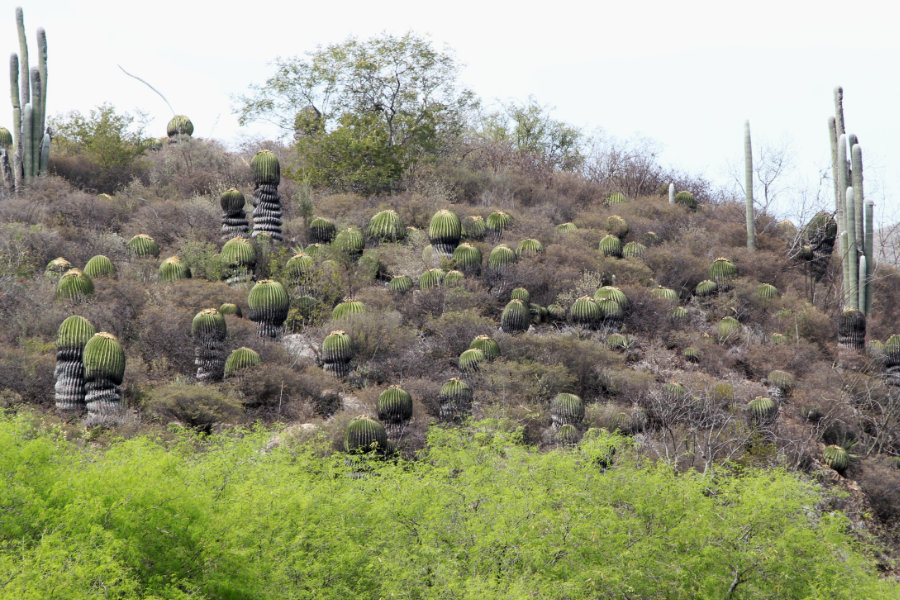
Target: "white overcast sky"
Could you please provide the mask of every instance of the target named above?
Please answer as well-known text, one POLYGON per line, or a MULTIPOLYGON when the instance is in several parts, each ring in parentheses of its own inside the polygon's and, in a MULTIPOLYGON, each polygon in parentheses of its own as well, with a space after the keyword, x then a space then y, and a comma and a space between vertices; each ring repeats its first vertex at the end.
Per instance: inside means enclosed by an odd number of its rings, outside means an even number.
MULTIPOLYGON (((720 182, 729 180, 729 166, 743 161, 743 123, 750 119, 755 146, 788 144, 794 159, 791 185, 814 190, 819 170, 831 167, 826 125, 833 108, 833 86, 844 86, 847 128, 859 136, 864 158, 867 196, 875 200, 882 221, 900 219, 900 178, 900 38, 887 1, 831 1, 759 0, 749 3, 703 0, 504 2, 460 0, 452 2, 394 1, 279 2, 160 0, 142 3, 100 0, 44 0, 20 3, 0 1, 0 38, 7 52, 18 51, 13 8, 21 4, 34 65, 36 27, 46 28, 49 48, 49 112, 86 111, 107 101, 121 111, 143 110, 153 118, 148 131, 162 136, 171 111, 150 89, 120 73, 117 64, 152 83, 195 125, 195 136, 218 138, 230 146, 245 138, 273 136, 261 122, 240 128, 233 113, 233 97, 271 75, 273 58, 294 56, 354 36, 363 39, 386 32, 398 35, 411 30, 453 50, 462 66, 459 80, 487 103, 533 98, 551 108, 554 118, 625 141, 639 136, 656 141, 662 163, 720 182)), ((779 212, 792 215, 800 192, 785 192, 779 212)))

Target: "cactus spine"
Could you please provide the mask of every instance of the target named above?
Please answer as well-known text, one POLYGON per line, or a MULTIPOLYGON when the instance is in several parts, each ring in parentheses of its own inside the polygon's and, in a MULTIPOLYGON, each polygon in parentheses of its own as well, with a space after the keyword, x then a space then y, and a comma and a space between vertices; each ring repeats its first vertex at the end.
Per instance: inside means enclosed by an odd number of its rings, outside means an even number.
POLYGON ((253 212, 254 228, 253 226, 252 238, 264 233, 277 241, 282 241, 282 215, 281 200, 278 188, 280 181, 280 164, 276 156, 270 150, 262 150, 255 155, 250 164, 253 177, 254 189, 253 193, 255 208, 253 212))
POLYGON ((753 170, 751 141, 750 126, 749 120, 745 122, 744 142, 745 164, 745 178, 746 212, 747 246, 751 250, 755 249, 755 234, 754 211, 753 186, 753 170))
POLYGON ((101 418, 115 414, 120 409, 121 395, 120 387, 125 371, 126 361, 124 352, 118 340, 114 335, 104 332, 99 332, 90 338, 83 348, 83 360, 85 369, 86 387, 85 403, 90 417, 101 418))
POLYGON ((89 321, 80 316, 74 315, 67 318, 60 324, 57 335, 57 360, 55 372, 55 403, 57 409, 65 411, 80 410, 85 408, 85 376, 83 360, 83 350, 86 343, 95 334, 95 330, 89 321))
POLYGON ((195 342, 195 364, 197 368, 196 377, 198 381, 219 381, 224 377, 225 361, 224 345, 227 333, 226 323, 223 315, 213 307, 199 312, 192 321, 191 332, 195 342))
POLYGON ((42 27, 37 30, 38 58, 38 67, 30 68, 22 7, 17 7, 15 11, 20 54, 12 54, 10 60, 10 87, 13 112, 13 125, 16 149, 13 170, 14 187, 17 192, 21 191, 23 184, 29 182, 36 176, 46 174, 50 145, 50 133, 46 129, 47 51, 46 34, 42 27))

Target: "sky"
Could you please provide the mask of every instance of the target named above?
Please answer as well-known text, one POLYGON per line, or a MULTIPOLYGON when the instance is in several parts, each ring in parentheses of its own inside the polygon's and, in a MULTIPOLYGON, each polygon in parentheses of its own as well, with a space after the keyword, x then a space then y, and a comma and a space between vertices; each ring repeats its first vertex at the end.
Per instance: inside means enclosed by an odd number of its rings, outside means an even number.
MULTIPOLYGON (((815 201, 822 171, 831 172, 826 118, 834 113, 833 87, 843 85, 846 128, 858 135, 863 152, 866 196, 876 202, 876 220, 883 224, 900 221, 900 76, 900 38, 882 0, 833 1, 761 0, 751 3, 698 0, 634 0, 616 3, 561 0, 542 4, 462 0, 450 3, 399 1, 270 2, 169 0, 141 3, 101 0, 45 0, 17 3, 1 0, 0 5, 0 41, 10 53, 18 51, 13 7, 22 5, 33 65, 36 57, 36 28, 44 27, 48 40, 48 111, 51 115, 111 103, 119 111, 142 111, 150 117, 147 132, 162 136, 172 112, 149 88, 120 72, 118 65, 148 81, 165 95, 177 112, 191 117, 196 136, 219 139, 231 148, 248 139, 276 137, 277 132, 260 121, 240 127, 233 111, 236 97, 274 73, 274 58, 301 56, 321 45, 411 31, 431 39, 436 47, 452 49, 460 65, 459 83, 475 92, 487 106, 533 98, 550 109, 553 116, 603 140, 651 140, 662 164, 727 185, 742 171, 744 121, 750 120, 754 149, 784 149, 791 160, 791 170, 782 178, 775 213, 794 217, 815 201)), ((818 204, 833 207, 831 182, 822 183, 818 204)))

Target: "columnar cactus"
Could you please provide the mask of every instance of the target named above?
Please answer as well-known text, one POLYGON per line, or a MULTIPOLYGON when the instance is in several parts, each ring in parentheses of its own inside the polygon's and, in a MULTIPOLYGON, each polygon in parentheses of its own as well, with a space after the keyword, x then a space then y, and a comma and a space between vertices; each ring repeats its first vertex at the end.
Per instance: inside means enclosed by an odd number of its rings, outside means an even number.
POLYGON ((86 264, 83 270, 84 274, 94 279, 104 277, 115 278, 117 273, 115 267, 109 258, 104 255, 94 255, 86 264))
POLYGON ((482 240, 486 232, 486 225, 484 219, 478 215, 473 215, 465 218, 463 222, 463 231, 465 239, 478 240, 482 240))
POLYGON ((550 406, 550 410, 552 422, 555 427, 559 427, 565 425, 578 425, 582 423, 585 415, 585 409, 583 401, 579 396, 569 393, 558 393, 552 400, 550 406))
POLYGON ((531 322, 530 312, 527 306, 519 300, 511 300, 504 309, 501 315, 501 329, 507 333, 515 333, 527 330, 531 322))
POLYGON ((191 271, 187 264, 182 261, 178 256, 166 258, 161 264, 158 271, 159 282, 172 282, 184 279, 191 278, 191 271))
POLYGON ((473 390, 468 384, 457 378, 452 378, 444 383, 439 391, 440 416, 443 420, 454 421, 459 421, 465 418, 471 410, 473 398, 473 390))
POLYGON ((718 289, 722 291, 728 290, 731 286, 731 281, 737 277, 737 269, 733 262, 724 257, 717 257, 708 270, 708 274, 711 280, 715 281, 718 289))
POLYGON ((280 164, 276 156, 270 150, 261 150, 255 155, 250 164, 253 177, 254 189, 253 193, 255 208, 253 212, 254 223, 252 236, 255 237, 263 233, 269 234, 273 240, 282 241, 282 211, 280 195, 278 191, 278 186, 280 182, 280 164))
POLYGON ((337 232, 336 227, 333 222, 326 218, 322 217, 316 217, 309 223, 309 238, 312 243, 327 244, 333 240, 337 232))
POLYGON ((191 137, 194 131, 194 126, 190 119, 184 115, 174 115, 167 125, 167 134, 170 143, 174 143, 188 139, 191 137))
POLYGON ((12 166, 14 159, 10 157, 9 152, 12 146, 13 140, 11 132, 4 127, 0 127, 0 186, 5 189, 11 192, 15 189, 15 181, 12 166))
POLYGON ((436 250, 445 256, 450 257, 459 244, 462 233, 462 228, 460 220, 456 214, 448 210, 442 208, 433 216, 429 225, 428 236, 431 243, 436 250))
POLYGON ((384 424, 388 438, 395 440, 401 436, 404 427, 411 419, 413 415, 413 401, 411 395, 399 385, 391 385, 379 395, 376 406, 378 419, 384 424))
POLYGON ((220 259, 225 269, 226 282, 230 285, 236 285, 252 281, 257 260, 256 250, 250 240, 242 237, 233 237, 224 244, 220 255, 220 259))
POLYGON ((744 144, 745 160, 745 183, 746 213, 747 247, 752 250, 755 248, 755 224, 754 213, 753 180, 752 149, 749 120, 745 124, 744 144))
POLYGON ((74 315, 67 318, 59 325, 57 336, 57 361, 55 371, 55 404, 57 409, 64 411, 70 411, 81 410, 85 408, 85 379, 83 359, 83 350, 86 343, 96 332, 91 323, 81 316, 74 315))
POLYGON ((490 337, 486 335, 479 335, 473 339, 470 345, 470 348, 475 348, 482 351, 487 361, 492 361, 500 356, 500 348, 498 343, 490 337))
POLYGON ((538 255, 544 253, 544 246, 539 240, 531 238, 527 238, 521 241, 520 241, 516 248, 516 254, 518 257, 538 255))
POLYGON ((468 243, 463 243, 455 248, 452 256, 457 268, 466 273, 476 275, 481 274, 482 254, 479 248, 468 243))
POLYGON ((250 229, 244 208, 245 204, 245 198, 243 193, 239 190, 235 188, 231 188, 222 193, 220 200, 220 205, 223 212, 222 216, 221 237, 223 241, 236 237, 248 237, 250 233, 250 229))
POLYGON ((57 257, 49 262, 46 267, 44 273, 47 278, 56 283, 58 280, 64 273, 73 268, 72 263, 63 257, 57 257))
POLYGON ((516 253, 506 245, 500 244, 491 249, 488 259, 488 268, 496 273, 500 273, 516 262, 516 253))
POLYGON ((350 370, 350 362, 352 359, 352 350, 350 336, 342 330, 335 330, 328 334, 324 339, 322 345, 322 349, 323 369, 337 377, 346 377, 350 370))
POLYGON ((286 291, 280 282, 272 280, 261 280, 255 284, 249 293, 248 298, 249 316, 250 320, 256 322, 258 334, 263 337, 276 338, 281 332, 289 310, 289 299, 286 291))
POLYGON ((347 453, 360 453, 373 452, 379 454, 385 453, 388 448, 388 436, 383 425, 367 416, 361 416, 352 420, 347 426, 344 443, 347 453))
POLYGON ((239 371, 256 366, 261 364, 261 358, 257 352, 247 347, 240 347, 231 352, 227 358, 224 365, 224 377, 228 377, 235 376, 239 371))
POLYGON ((853 351, 860 352, 864 350, 865 343, 866 323, 866 317, 861 311, 855 308, 847 308, 843 312, 839 319, 838 328, 838 342, 839 346, 853 351))
POLYGON ((78 303, 83 301, 94 292, 94 286, 91 278, 75 267, 64 273, 57 283, 56 298, 59 302, 66 300, 74 303, 78 303))
POLYGON ((101 418, 113 415, 120 410, 121 394, 120 386, 124 376, 126 361, 124 352, 117 338, 112 334, 105 332, 98 332, 84 345, 83 358, 85 370, 86 389, 85 402, 90 417, 101 418))
POLYGON ((130 254, 137 257, 147 257, 158 258, 160 251, 159 244, 150 236, 146 234, 136 234, 126 245, 126 251, 130 254))
POLYGON ((602 238, 599 244, 599 249, 603 254, 605 256, 609 257, 622 258, 622 245, 621 241, 618 237, 608 233, 604 238, 602 238))
POLYGON ((368 226, 367 235, 372 238, 382 242, 397 242, 402 240, 406 234, 406 228, 397 212, 391 209, 376 213, 371 219, 368 226))
POLYGON ((192 319, 191 332, 195 342, 195 364, 197 368, 196 377, 198 381, 219 381, 224 377, 225 361, 225 350, 224 345, 227 334, 227 329, 224 317, 216 308, 210 308, 201 311, 192 319))

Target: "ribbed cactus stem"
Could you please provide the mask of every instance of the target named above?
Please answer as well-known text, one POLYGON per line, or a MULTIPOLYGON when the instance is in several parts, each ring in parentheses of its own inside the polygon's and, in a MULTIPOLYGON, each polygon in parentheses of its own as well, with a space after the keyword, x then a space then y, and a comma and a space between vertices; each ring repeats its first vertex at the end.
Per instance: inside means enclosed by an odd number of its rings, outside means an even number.
POLYGON ((123 379, 126 363, 125 355, 117 338, 111 334, 104 332, 99 332, 86 343, 83 354, 86 382, 86 392, 85 399, 88 412, 92 417, 104 417, 118 412, 120 408, 121 394, 120 385, 123 379))
POLYGON ((38 68, 42 85, 42 98, 41 103, 42 125, 46 120, 46 107, 48 74, 47 69, 47 48, 46 31, 41 27, 36 32, 38 48, 38 68))
POLYGON ((875 266, 874 259, 874 202, 868 199, 865 203, 865 230, 864 253, 866 260, 866 267, 864 283, 866 290, 866 297, 865 308, 860 307, 866 315, 871 314, 872 304, 872 278, 875 266))
POLYGON ((840 193, 838 181, 838 135, 836 129, 836 122, 834 116, 828 117, 829 139, 831 150, 832 165, 833 191, 835 199, 835 207, 838 215, 842 215, 843 209, 840 205, 840 193))
POLYGON ((22 167, 24 170, 24 179, 26 182, 30 181, 32 174, 33 143, 33 139, 30 133, 32 130, 34 117, 32 104, 29 102, 25 104, 23 115, 22 130, 23 147, 22 154, 22 167))
POLYGON ((22 186, 21 150, 22 146, 21 132, 22 130, 22 112, 19 88, 18 84, 19 76, 19 61, 18 56, 14 52, 10 58, 10 80, 11 102, 13 109, 13 131, 15 148, 13 161, 14 185, 16 193, 20 193, 22 186))
MULTIPOLYGON (((19 54, 21 60, 22 72, 28 74, 29 57, 25 32, 23 11, 21 7, 16 7, 15 12, 16 24, 20 51, 19 54)), ((22 78, 19 83, 21 87, 21 102, 26 103, 31 101, 30 86, 30 82, 26 76, 22 78)))
POLYGON ((843 106, 843 91, 842 87, 838 86, 834 88, 835 117, 836 131, 839 136, 845 133, 843 106))
POLYGON ((852 308, 859 309, 858 300, 858 289, 859 275, 858 270, 856 228, 855 223, 855 202, 854 191, 852 187, 847 187, 845 195, 846 199, 845 204, 845 215, 847 239, 847 244, 846 261, 849 268, 847 274, 848 276, 844 283, 845 293, 845 302, 847 307, 852 308))
POLYGON ((39 70, 35 67, 30 70, 32 93, 32 100, 31 102, 33 114, 32 119, 32 127, 30 131, 32 151, 31 162, 32 166, 31 177, 35 177, 39 171, 41 144, 43 136, 43 116, 41 112, 43 93, 39 70))
POLYGON ((862 245, 864 238, 864 207, 865 197, 863 187, 863 173, 861 149, 858 143, 851 143, 850 149, 851 159, 851 181, 848 185, 852 185, 854 191, 855 211, 854 215, 857 241, 862 245))
POLYGON ((858 295, 858 307, 863 313, 867 302, 867 286, 865 280, 867 269, 867 263, 865 255, 859 257, 858 279, 857 283, 858 295))
POLYGON ((55 372, 55 403, 57 409, 67 411, 85 409, 85 376, 83 360, 83 349, 88 340, 96 333, 94 327, 87 320, 80 316, 74 315, 65 319, 61 324, 58 330, 56 343, 57 349, 57 360, 55 372))
MULTIPOLYGON (((846 197, 845 193, 848 185, 850 185, 847 161, 847 147, 846 136, 840 132, 837 142, 837 183, 839 196, 836 200, 837 210, 837 218, 839 231, 847 231, 846 197)), ((842 248, 842 257, 844 248, 842 248)))
POLYGON ((755 234, 754 211, 753 186, 753 174, 752 153, 750 127, 749 121, 745 121, 744 141, 745 163, 745 178, 746 212, 747 246, 751 250, 755 248, 755 234))
POLYGON ((674 183, 670 183, 668 189, 669 204, 674 204, 675 202, 675 187, 674 183))

